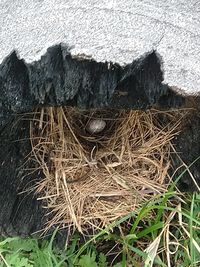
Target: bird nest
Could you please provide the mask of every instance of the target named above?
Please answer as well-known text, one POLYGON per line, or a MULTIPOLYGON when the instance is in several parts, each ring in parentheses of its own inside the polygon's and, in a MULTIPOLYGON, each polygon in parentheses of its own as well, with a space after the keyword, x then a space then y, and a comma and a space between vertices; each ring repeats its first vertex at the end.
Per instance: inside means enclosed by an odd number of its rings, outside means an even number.
POLYGON ((168 172, 170 165, 170 156, 172 145, 171 141, 180 129, 180 124, 186 112, 150 110, 146 111, 104 110, 93 110, 87 111, 62 107, 55 108, 50 107, 37 110, 31 123, 32 158, 36 161, 43 174, 40 181, 37 185, 36 189, 52 216, 46 228, 56 225, 63 227, 71 226, 81 232, 89 228, 101 228, 140 207, 143 202, 166 190, 170 182, 168 172))

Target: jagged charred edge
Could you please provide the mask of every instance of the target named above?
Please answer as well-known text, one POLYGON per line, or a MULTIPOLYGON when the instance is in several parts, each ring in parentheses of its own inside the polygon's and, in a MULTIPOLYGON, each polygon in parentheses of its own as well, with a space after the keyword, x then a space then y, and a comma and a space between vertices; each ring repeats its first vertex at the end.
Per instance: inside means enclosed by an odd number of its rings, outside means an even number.
POLYGON ((178 95, 167 86, 162 84, 163 76, 159 57, 154 50, 137 60, 133 60, 132 64, 129 64, 124 67, 110 62, 98 63, 93 60, 76 58, 71 56, 69 47, 61 45, 56 45, 48 49, 45 55, 38 61, 28 64, 22 59, 19 59, 15 51, 5 59, 0 66, 0 116, 2 125, 9 114, 19 112, 29 112, 34 110, 36 106, 75 106, 83 108, 119 108, 144 109, 159 104, 164 108, 169 107, 180 106, 184 102, 184 98, 178 95))

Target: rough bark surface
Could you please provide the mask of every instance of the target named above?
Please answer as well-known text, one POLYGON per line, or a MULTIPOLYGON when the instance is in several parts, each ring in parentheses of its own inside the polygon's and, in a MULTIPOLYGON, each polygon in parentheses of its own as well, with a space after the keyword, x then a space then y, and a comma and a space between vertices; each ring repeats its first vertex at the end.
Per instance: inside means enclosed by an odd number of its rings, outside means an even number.
POLYGON ((0 122, 3 126, 5 120, 12 114, 30 111, 36 107, 44 105, 47 106, 70 105, 76 106, 80 108, 123 108, 144 109, 152 106, 161 104, 163 108, 178 106, 182 104, 184 100, 183 96, 177 94, 166 85, 162 84, 163 78, 160 60, 155 51, 149 54, 124 67, 110 63, 98 63, 92 60, 73 58, 67 48, 64 49, 61 45, 57 45, 48 49, 47 53, 39 60, 27 65, 23 60, 18 58, 16 53, 14 52, 4 60, 0 66, 0 122))
POLYGON ((200 138, 200 113, 198 112, 193 116, 186 122, 185 126, 180 134, 174 139, 174 143, 178 156, 176 155, 173 156, 172 167, 172 171, 175 171, 177 167, 184 166, 176 172, 176 178, 181 174, 181 178, 179 182, 179 186, 180 190, 185 191, 199 191, 198 186, 200 187, 200 144, 199 142, 200 138), (187 166, 190 170, 185 172, 187 166), (198 184, 195 184, 195 180, 196 182, 198 184))
MULTIPOLYGON (((154 106, 159 106, 163 108, 168 108, 182 106, 185 101, 184 97, 176 94, 167 86, 162 84, 163 79, 163 75, 159 58, 155 52, 149 54, 124 67, 115 64, 107 63, 98 63, 92 60, 73 58, 67 48, 63 49, 62 45, 58 45, 48 49, 47 53, 38 61, 28 64, 18 58, 15 52, 5 59, 0 66, 0 180, 0 232, 6 235, 20 235, 25 236, 42 229, 48 219, 45 215, 45 211, 42 207, 42 203, 36 200, 36 196, 32 193, 18 194, 22 191, 35 184, 41 176, 39 170, 32 172, 31 168, 36 166, 29 166, 29 170, 24 170, 24 162, 31 149, 29 138, 29 122, 20 118, 19 113, 32 112, 37 106, 49 106, 72 105, 81 108, 122 108, 145 109, 154 106)), ((190 129, 188 127, 189 135, 186 131, 177 141, 177 145, 180 149, 181 154, 187 155, 190 150, 190 156, 189 161, 192 161, 199 152, 199 131, 195 131, 199 126, 199 118, 190 129), (190 145, 187 145, 186 138, 190 145)), ((183 185, 191 185, 189 178, 185 178, 183 185)), ((196 176, 199 180, 199 173, 198 168, 195 168, 196 176)), ((188 160, 186 155, 186 164, 188 160)))
MULTIPOLYGON (((30 175, 26 175, 23 180, 23 165, 27 156, 31 150, 29 139, 29 126, 27 121, 19 120, 19 117, 13 115, 7 122, 3 129, 1 129, 0 138, 0 185, 0 201, 1 205, 0 214, 0 232, 5 235, 26 235, 35 231, 44 223, 44 211, 41 206, 32 193, 18 194, 27 189, 27 187, 35 183, 38 179, 38 173, 34 172, 30 175)), ((32 170, 27 170, 28 174, 32 170)))

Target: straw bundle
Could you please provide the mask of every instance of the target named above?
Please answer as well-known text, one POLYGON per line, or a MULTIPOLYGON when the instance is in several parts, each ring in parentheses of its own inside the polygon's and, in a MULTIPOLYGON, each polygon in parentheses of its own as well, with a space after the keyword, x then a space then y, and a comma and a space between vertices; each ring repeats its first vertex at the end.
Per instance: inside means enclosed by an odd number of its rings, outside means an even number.
POLYGON ((81 232, 88 228, 100 228, 138 208, 144 200, 148 200, 154 195, 165 191, 169 183, 168 171, 170 164, 170 157, 171 141, 178 132, 182 116, 176 111, 165 112, 153 110, 144 111, 102 110, 81 111, 74 108, 44 108, 36 111, 31 126, 32 157, 37 161, 44 174, 44 179, 37 186, 36 191, 43 195, 40 199, 46 201, 48 210, 53 216, 47 227, 58 225, 62 227, 72 226, 81 232), (101 132, 91 134, 88 130, 88 124, 97 119, 103 119, 106 126, 101 132))

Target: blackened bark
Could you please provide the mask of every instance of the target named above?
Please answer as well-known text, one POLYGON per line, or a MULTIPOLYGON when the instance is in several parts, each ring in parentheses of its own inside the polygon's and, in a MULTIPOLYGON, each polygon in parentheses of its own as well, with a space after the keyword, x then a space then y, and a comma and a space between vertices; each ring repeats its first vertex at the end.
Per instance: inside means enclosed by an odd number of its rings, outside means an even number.
POLYGON ((33 193, 29 192, 21 194, 21 192, 31 187, 31 185, 35 185, 38 180, 42 178, 42 175, 39 170, 32 171, 31 168, 38 168, 30 163, 29 164, 29 170, 25 169, 24 163, 27 159, 27 155, 31 152, 31 147, 29 137, 29 122, 14 115, 4 127, 0 134, 0 208, 0 233, 4 235, 19 235, 23 236, 34 232, 40 229, 42 224, 44 227, 45 220, 44 211, 41 204, 33 193))
POLYGON ((52 106, 71 105, 83 108, 121 108, 144 109, 161 103, 163 107, 172 107, 181 105, 185 101, 183 97, 178 95, 167 86, 162 84, 163 78, 159 56, 154 51, 124 67, 109 62, 101 63, 82 58, 72 57, 68 48, 59 45, 48 48, 47 52, 41 59, 30 64, 26 64, 23 59, 19 59, 15 51, 5 59, 0 66, 0 121, 2 126, 10 114, 18 112, 25 112, 33 110, 37 106, 52 106))
MULTIPOLYGON (((173 91, 166 85, 162 84, 163 75, 159 58, 154 51, 124 67, 110 63, 98 63, 92 60, 76 58, 71 55, 69 49, 58 45, 48 49, 47 53, 38 61, 28 64, 23 59, 19 59, 15 52, 8 56, 0 66, 0 181, 0 232, 5 235, 28 235, 43 228, 46 222, 45 211, 42 207, 42 203, 36 200, 36 196, 32 193, 19 194, 42 178, 42 173, 38 169, 32 172, 23 169, 24 163, 31 150, 31 146, 29 138, 29 122, 20 118, 17 113, 31 112, 38 106, 65 106, 70 105, 88 109, 91 108, 144 109, 159 105, 162 108, 169 108, 183 105, 185 99, 173 91)), ((200 119, 189 127, 175 142, 186 163, 193 161, 199 154, 199 131, 194 129, 199 129, 200 119)), ((182 180, 182 188, 191 187, 191 180, 188 176, 182 180)), ((199 182, 199 164, 194 170, 199 182)), ((180 163, 177 159, 174 159, 174 168, 180 163)), ((29 168, 36 167, 30 163, 29 168)))

